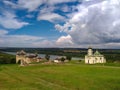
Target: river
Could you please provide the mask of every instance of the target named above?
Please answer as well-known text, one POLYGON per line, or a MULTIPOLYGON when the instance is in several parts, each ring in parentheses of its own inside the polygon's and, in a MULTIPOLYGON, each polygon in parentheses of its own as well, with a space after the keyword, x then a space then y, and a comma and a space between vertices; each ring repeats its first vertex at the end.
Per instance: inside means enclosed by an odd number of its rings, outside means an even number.
MULTIPOLYGON (((59 55, 50 55, 50 60, 53 60, 58 57, 62 57, 59 55)), ((77 57, 72 57, 72 60, 83 60, 83 58, 77 57)), ((5 53, 13 55, 16 55, 16 52, 3 52, 5 53)), ((39 57, 44 58, 45 56, 45 54, 38 54, 39 57)), ((30 54, 34 54, 32 53, 27 53, 30 54)))

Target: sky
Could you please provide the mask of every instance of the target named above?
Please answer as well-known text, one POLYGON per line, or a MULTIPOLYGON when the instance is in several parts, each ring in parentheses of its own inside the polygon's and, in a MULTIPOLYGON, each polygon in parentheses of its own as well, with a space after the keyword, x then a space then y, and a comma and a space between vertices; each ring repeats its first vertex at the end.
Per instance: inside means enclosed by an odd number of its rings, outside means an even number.
POLYGON ((90 46, 94 47, 95 48, 111 48, 120 49, 120 0, 0 0, 0 47, 37 47, 35 48, 41 47, 45 48, 46 47, 58 47, 63 48, 67 47, 72 48, 86 48, 90 46))

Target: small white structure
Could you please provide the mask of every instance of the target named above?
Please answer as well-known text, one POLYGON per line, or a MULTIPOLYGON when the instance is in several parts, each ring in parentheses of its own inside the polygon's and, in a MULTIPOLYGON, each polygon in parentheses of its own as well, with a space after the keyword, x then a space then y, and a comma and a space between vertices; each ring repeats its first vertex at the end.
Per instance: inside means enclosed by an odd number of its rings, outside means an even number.
POLYGON ((58 57, 54 60, 52 61, 55 63, 68 62, 68 60, 66 60, 66 56, 59 56, 61 57, 58 57), (64 58, 64 61, 62 61, 62 58, 64 58))
POLYGON ((106 63, 106 60, 103 55, 102 55, 96 50, 94 54, 93 51, 91 47, 89 47, 88 49, 88 53, 89 54, 85 55, 85 63, 87 64, 91 64, 102 63, 106 63))
POLYGON ((54 62, 56 63, 60 63, 62 61, 55 59, 54 62))

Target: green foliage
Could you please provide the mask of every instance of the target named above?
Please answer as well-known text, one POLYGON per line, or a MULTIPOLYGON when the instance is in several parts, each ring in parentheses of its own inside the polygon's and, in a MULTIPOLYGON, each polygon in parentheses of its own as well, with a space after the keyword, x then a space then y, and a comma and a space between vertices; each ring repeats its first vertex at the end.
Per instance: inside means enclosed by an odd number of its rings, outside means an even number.
POLYGON ((73 56, 67 55, 66 58, 67 60, 71 61, 72 57, 73 56))
POLYGON ((105 55, 107 62, 111 62, 120 61, 120 54, 119 54, 113 53, 115 54, 105 54, 105 55))
POLYGON ((11 55, 3 53, 0 52, 0 64, 12 64, 16 62, 15 56, 13 55, 11 55))
POLYGON ((63 58, 62 56, 61 61, 64 62, 65 60, 64 56, 63 58))
POLYGON ((50 57, 47 53, 45 56, 45 59, 49 61, 50 57))

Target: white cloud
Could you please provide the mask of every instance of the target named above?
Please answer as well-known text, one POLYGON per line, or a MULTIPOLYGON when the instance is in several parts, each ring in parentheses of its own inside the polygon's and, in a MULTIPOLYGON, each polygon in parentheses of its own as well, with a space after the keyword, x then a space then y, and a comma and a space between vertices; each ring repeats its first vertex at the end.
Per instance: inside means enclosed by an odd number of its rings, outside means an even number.
POLYGON ((72 6, 65 5, 59 8, 64 12, 71 12, 73 8, 72 6))
POLYGON ((66 35, 68 36, 62 36, 59 38, 58 39, 56 42, 57 45, 60 46, 67 46, 65 47, 73 45, 72 39, 70 35, 66 35))
POLYGON ((55 6, 46 6, 48 5, 45 6, 40 9, 40 13, 43 14, 44 13, 48 13, 52 12, 56 9, 59 9, 55 6))
MULTIPOLYGON (((37 8, 43 4, 45 4, 49 6, 62 3, 73 2, 78 0, 51 0, 53 1, 47 0, 18 0, 18 6, 21 8, 28 9, 28 11, 33 11, 37 9, 37 8)), ((11 4, 10 1, 9 4, 11 4)), ((8 3, 7 1, 6 3, 8 3)))
MULTIPOLYGON (((43 46, 47 44, 49 44, 51 46, 56 46, 54 45, 61 46, 70 46, 68 45, 75 46, 86 47, 88 44, 88 46, 92 44, 93 45, 97 47, 104 47, 105 45, 110 47, 114 46, 115 47, 119 47, 120 39, 120 30, 119 32, 120 26, 120 0, 51 0, 18 0, 17 3, 18 4, 13 3, 12 1, 4 0, 4 2, 7 6, 8 5, 12 6, 12 8, 21 9, 26 9, 30 12, 29 13, 37 10, 38 13, 38 8, 40 9, 39 14, 37 18, 37 20, 45 20, 49 21, 53 23, 64 21, 66 21, 67 22, 63 25, 56 24, 55 27, 57 29, 61 32, 65 32, 68 36, 61 36, 56 42, 54 41, 50 41, 46 40, 42 41, 42 43, 38 38, 40 37, 36 37, 20 35, 6 35, 8 32, 4 30, 2 31, 1 29, 0 33, 2 36, 0 40, 0 44, 2 42, 6 43, 5 45, 9 44, 11 46, 15 44, 15 46, 19 46, 20 44, 16 41, 20 40, 24 47, 31 44, 31 46, 36 46, 42 45, 43 46), (56 4, 60 4, 68 2, 74 2, 72 1, 77 1, 82 2, 80 5, 71 7, 67 6, 64 6, 61 8, 56 4), (68 13, 70 14, 61 13, 64 14, 66 15, 64 16, 63 16, 56 12, 55 11, 59 9, 65 12, 73 11, 73 13, 68 13), (69 16, 69 20, 66 20, 66 16, 68 18, 69 16), (41 42, 36 43, 37 40, 41 42), (35 41, 34 45, 31 43, 35 41), (78 9, 78 11, 74 10, 77 9, 78 9), (39 6, 44 5, 41 7, 39 6), (2 38, 4 37, 5 39, 2 38), (24 38, 25 40, 22 39, 24 38), (4 41, 5 40, 6 40, 6 42, 4 41)), ((2 12, 2 15, 0 15, 0 25, 8 29, 18 29, 23 27, 24 26, 30 24, 27 22, 21 21, 21 20, 17 18, 17 17, 14 13, 10 12, 2 12)), ((29 14, 25 16, 27 17, 30 18, 34 17, 29 14)))
POLYGON ((46 0, 47 3, 51 5, 56 4, 65 3, 70 2, 74 2, 78 0, 55 0, 49 1, 51 0, 46 0))
POLYGON ((81 4, 78 7, 78 12, 75 12, 71 14, 73 16, 63 25, 58 25, 60 24, 55 25, 55 28, 59 30, 61 33, 61 31, 65 32, 70 35, 74 44, 81 45, 91 45, 91 44, 95 46, 103 47, 105 47, 101 45, 107 44, 105 45, 110 46, 109 43, 114 43, 111 45, 115 46, 118 43, 120 43, 120 24, 120 3, 117 2, 120 0, 101 0, 103 1, 99 0, 93 1, 95 0, 88 0, 90 1, 85 1, 81 4))
POLYGON ((4 30, 0 30, 0 32, 4 33, 1 35, 0 36, 0 47, 4 47, 2 46, 7 47, 59 47, 62 45, 57 45, 55 41, 53 40, 47 40, 46 38, 37 36, 27 35, 5 35, 8 33, 4 31, 6 30, 2 31, 4 30))
MULTIPOLYGON (((51 22, 56 22, 60 21, 60 22, 62 21, 63 22, 67 19, 65 19, 66 17, 58 13, 54 12, 54 11, 59 9, 60 10, 65 11, 63 12, 68 12, 72 11, 72 7, 67 5, 66 6, 62 6, 62 9, 61 7, 56 5, 57 4, 61 4, 63 3, 74 2, 78 0, 51 0, 53 1, 47 0, 19 0, 15 3, 11 1, 6 1, 6 0, 3 2, 7 5, 10 5, 12 8, 16 8, 16 10, 19 9, 26 9, 30 12, 38 11, 37 12, 40 10, 39 14, 37 18, 39 20, 47 20, 51 22)), ((33 17, 31 15, 27 15, 28 19, 29 18, 33 17)), ((27 24, 25 23, 21 23, 21 25, 27 24)), ((18 23, 14 20, 16 23, 16 24, 18 23)), ((12 20, 8 21, 11 22, 11 21, 12 20)), ((4 23, 6 23, 5 21, 4 23)))
POLYGON ((18 29, 23 27, 24 26, 30 24, 26 22, 23 22, 17 19, 15 14, 10 12, 6 12, 6 11, 2 13, 4 15, 0 15, 0 26, 1 24, 4 28, 11 29, 18 29))
POLYGON ((44 40, 42 40, 42 41, 34 43, 33 44, 34 47, 44 47, 42 48, 47 47, 56 47, 56 45, 54 41, 44 40))
POLYGON ((37 11, 35 10, 39 11, 40 8, 40 12, 37 18, 37 20, 45 20, 49 21, 53 23, 54 21, 54 23, 60 21, 65 21, 66 20, 64 16, 62 16, 59 14, 54 12, 54 10, 59 9, 60 9, 65 12, 69 12, 69 10, 73 9, 67 6, 63 8, 62 8, 58 6, 55 5, 58 4, 71 2, 74 2, 78 0, 51 0, 53 1, 47 0, 18 0, 18 4, 16 4, 20 7, 18 8, 26 9, 30 12, 33 11, 37 11), (44 4, 46 5, 43 5, 44 4), (41 6, 43 7, 40 7, 41 6))
POLYGON ((79 1, 77 0, 51 0, 53 1, 49 0, 18 0, 17 3, 11 2, 13 1, 4 0, 3 3, 12 7, 13 8, 20 8, 18 9, 22 8, 20 9, 26 9, 31 12, 32 11, 34 11, 39 7, 44 4, 48 6, 54 6, 54 5, 63 3, 74 2, 79 1))
POLYGON ((0 30, 0 36, 1 36, 5 35, 9 32, 5 30, 0 30))
POLYGON ((51 5, 53 6, 45 6, 40 9, 39 14, 37 18, 37 20, 45 20, 53 23, 64 22, 66 20, 65 16, 63 16, 58 13, 54 12, 54 11, 59 9, 59 7, 55 6, 51 5))
POLYGON ((0 35, 0 44, 1 42, 0 46, 9 47, 33 47, 34 45, 34 43, 40 42, 45 39, 43 37, 39 37, 28 35, 5 35, 6 32, 5 31, 4 35, 0 35))
POLYGON ((73 44, 71 36, 67 35, 69 36, 64 36, 60 37, 57 41, 53 40, 47 40, 46 38, 37 36, 27 35, 8 35, 8 31, 4 30, 0 30, 0 47, 4 46, 5 47, 64 47, 62 46, 68 47, 73 46, 73 44))
POLYGON ((64 17, 56 13, 43 13, 45 14, 40 14, 37 19, 40 20, 46 20, 54 23, 55 22, 60 21, 64 21, 65 20, 64 17))
POLYGON ((29 14, 25 16, 28 18, 33 18, 35 16, 33 15, 29 14))
POLYGON ((19 0, 18 3, 18 5, 22 8, 28 9, 28 11, 33 11, 37 9, 42 3, 43 5, 44 0, 19 0))
POLYGON ((19 6, 12 2, 11 1, 3 0, 3 3, 13 8, 18 8, 19 6))

